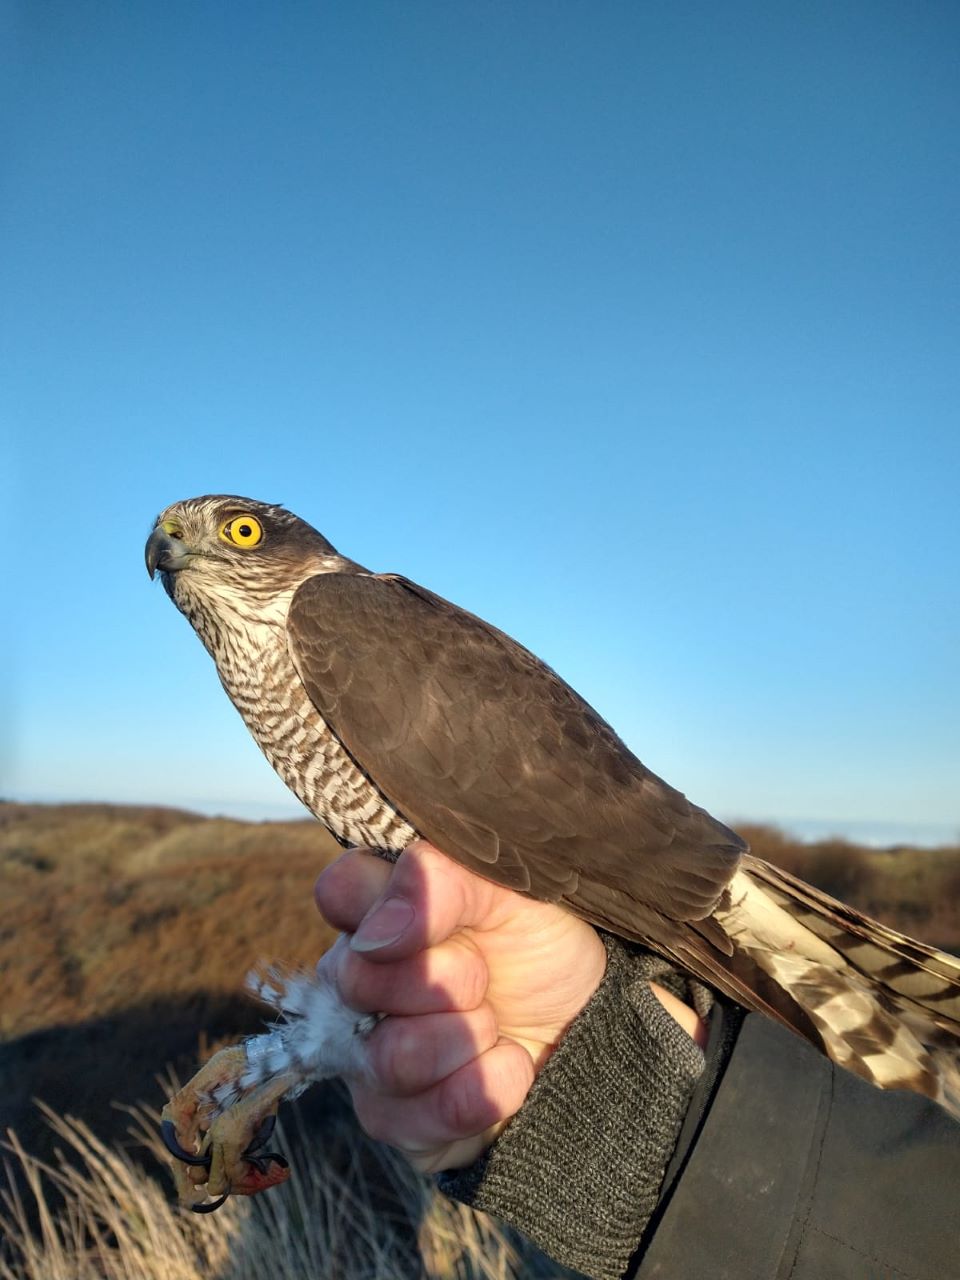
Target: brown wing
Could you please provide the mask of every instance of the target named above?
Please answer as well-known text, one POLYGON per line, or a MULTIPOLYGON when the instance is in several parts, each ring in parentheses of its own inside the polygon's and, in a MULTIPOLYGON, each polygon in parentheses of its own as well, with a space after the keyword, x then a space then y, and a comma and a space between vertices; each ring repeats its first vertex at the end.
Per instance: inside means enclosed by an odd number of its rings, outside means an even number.
POLYGON ((307 581, 296 593, 287 619, 290 650, 312 702, 378 788, 426 838, 479 874, 543 900, 560 901, 593 922, 625 936, 657 939, 669 946, 688 933, 670 922, 704 920, 696 929, 727 951, 730 944, 705 921, 737 867, 744 842, 643 766, 598 714, 545 664, 503 633, 432 593, 399 577, 324 573, 307 581))

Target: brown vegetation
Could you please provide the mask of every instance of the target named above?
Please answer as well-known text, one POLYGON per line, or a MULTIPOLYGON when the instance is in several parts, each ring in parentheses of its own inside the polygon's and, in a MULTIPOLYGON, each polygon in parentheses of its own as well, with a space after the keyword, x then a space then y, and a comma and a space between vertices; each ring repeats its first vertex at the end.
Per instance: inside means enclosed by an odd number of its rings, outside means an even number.
MULTIPOLYGON (((344 1148, 347 1160, 331 1161, 322 1145, 301 1138, 291 1180, 281 1194, 229 1201, 213 1219, 179 1212, 165 1187, 158 1186, 126 1153, 99 1140, 86 1125, 48 1115, 60 1147, 53 1166, 44 1167, 14 1139, 9 1148, 21 1174, 21 1195, 0 1196, 0 1237, 6 1237, 7 1248, 0 1247, 0 1280, 255 1280, 398 1280, 406 1276, 429 1280, 558 1280, 568 1274, 491 1220, 443 1198, 425 1180, 414 1178, 400 1157, 372 1144, 356 1130, 344 1148), (49 1204, 53 1190, 65 1207, 59 1211, 49 1204)), ((141 1114, 144 1142, 160 1156, 151 1117, 141 1114)), ((290 1109, 282 1138, 289 1149, 290 1109)))
MULTIPOLYGON (((312 905, 312 881, 339 849, 314 821, 254 824, 204 818, 176 810, 98 805, 40 806, 0 803, 0 975, 4 993, 0 1023, 0 1129, 15 1128, 26 1150, 54 1163, 52 1131, 40 1120, 34 1098, 89 1125, 95 1135, 67 1142, 93 1175, 96 1140, 106 1141, 116 1184, 133 1177, 145 1198, 137 1212, 162 1215, 159 1200, 120 1149, 132 1148, 127 1113, 112 1104, 158 1106, 163 1096, 155 1075, 169 1063, 182 1079, 193 1072, 204 1040, 248 1033, 258 1027, 261 1012, 241 994, 243 976, 257 959, 311 966, 332 939, 312 905)), ((960 951, 960 849, 872 851, 838 840, 802 845, 772 828, 740 826, 755 852, 905 932, 945 948, 960 951)), ((328 1179, 332 1129, 347 1123, 339 1092, 319 1089, 307 1094, 303 1123, 313 1134, 322 1133, 328 1179)), ((335 1180, 342 1189, 356 1144, 355 1136, 344 1146, 335 1180)), ((54 1275, 50 1255, 17 1276, 54 1275)), ((194 1275, 187 1263, 178 1271, 136 1270, 143 1276, 194 1275)), ((192 1257, 195 1240, 190 1227, 176 1245, 192 1257)), ((61 1176, 61 1189, 78 1215, 77 1183, 71 1193, 61 1176)), ((104 1265, 90 1275, 127 1274, 104 1265)), ((395 1268, 368 1274, 416 1274, 395 1268)), ((505 1261, 500 1270, 483 1274, 511 1274, 505 1261)))
POLYGON ((37 1126, 33 1097, 89 1122, 100 1136, 118 1137, 125 1126, 110 1104, 159 1099, 155 1073, 169 1063, 185 1078, 194 1072, 200 1036, 233 1036, 257 1030, 263 1012, 241 994, 244 975, 258 958, 311 966, 332 939, 313 906, 311 885, 339 848, 316 822, 249 824, 155 808, 1 805, 0 810, 0 973, 4 994, 0 1024, 0 1116, 3 1128, 15 1126, 30 1149, 49 1150, 45 1126, 37 1126))
POLYGON ((5 997, 0 1018, 0 1036, 7 1039, 56 1025, 72 1025, 155 999, 176 1001, 215 994, 235 995, 250 964, 257 958, 281 957, 292 963, 313 964, 331 938, 313 907, 311 891, 315 876, 339 850, 335 842, 316 821, 258 824, 204 818, 174 810, 105 806, 37 806, 1 804, 0 819, 0 961, 5 997))

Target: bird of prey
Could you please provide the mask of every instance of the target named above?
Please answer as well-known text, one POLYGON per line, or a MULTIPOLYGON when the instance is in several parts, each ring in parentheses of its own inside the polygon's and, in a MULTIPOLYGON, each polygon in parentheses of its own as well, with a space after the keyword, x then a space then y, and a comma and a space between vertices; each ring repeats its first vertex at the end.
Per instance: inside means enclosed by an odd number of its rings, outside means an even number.
MULTIPOLYGON (((528 650, 494 627, 401 575, 372 573, 341 554, 317 530, 281 506, 217 494, 177 502, 161 513, 146 545, 146 563, 208 648, 225 689, 270 763, 311 812, 345 845, 367 845, 393 855, 421 836, 479 875, 577 914, 591 924, 647 946, 730 998, 795 1029, 840 1064, 882 1087, 917 1089, 960 1114, 960 962, 893 931, 750 854, 741 838, 647 769, 585 700, 528 650)), ((182 1201, 205 1212, 230 1192, 254 1192, 287 1176, 280 1158, 263 1150, 278 1103, 313 1080, 361 1067, 368 1020, 348 1010, 318 975, 272 973, 256 981, 256 992, 282 1015, 273 1030, 215 1056, 164 1110, 164 1128, 182 1201)))

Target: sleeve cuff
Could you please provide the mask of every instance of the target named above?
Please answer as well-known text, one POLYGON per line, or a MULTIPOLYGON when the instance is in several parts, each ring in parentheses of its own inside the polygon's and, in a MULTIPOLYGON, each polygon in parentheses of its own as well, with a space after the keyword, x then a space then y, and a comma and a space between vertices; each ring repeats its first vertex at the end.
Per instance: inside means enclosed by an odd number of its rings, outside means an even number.
POLYGON ((466 1169, 441 1174, 440 1186, 448 1195, 510 1222, 558 1262, 601 1280, 614 1280, 623 1273, 655 1208, 663 1179, 705 1062, 703 1053, 664 1009, 649 987, 651 979, 675 988, 676 971, 658 957, 605 936, 608 958, 606 973, 600 987, 539 1074, 522 1109, 478 1162, 466 1169))

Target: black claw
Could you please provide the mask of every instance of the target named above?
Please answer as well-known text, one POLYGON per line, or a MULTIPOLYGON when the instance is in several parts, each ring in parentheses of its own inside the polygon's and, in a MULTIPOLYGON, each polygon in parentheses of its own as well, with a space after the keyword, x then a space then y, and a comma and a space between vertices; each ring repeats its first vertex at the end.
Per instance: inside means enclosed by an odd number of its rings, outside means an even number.
POLYGON ((288 1162, 280 1153, 263 1151, 263 1147, 272 1135, 276 1126, 276 1118, 275 1114, 269 1114, 261 1123, 257 1131, 242 1154, 245 1160, 262 1174, 266 1174, 268 1161, 274 1161, 283 1168, 289 1168, 288 1162))
POLYGON ((261 1123, 244 1152, 244 1156, 248 1156, 251 1152, 255 1153, 267 1142, 272 1135, 276 1125, 276 1114, 268 1114, 261 1123))
POLYGON ((184 1163, 194 1166, 210 1167, 212 1157, 208 1154, 201 1154, 186 1151, 179 1143, 174 1124, 169 1120, 163 1120, 161 1124, 161 1133, 162 1139, 169 1152, 177 1159, 184 1163))
MULTIPOLYGON (((276 1125, 276 1115, 270 1114, 264 1118, 243 1154, 243 1158, 263 1176, 268 1173, 268 1162, 273 1161, 285 1170, 290 1167, 285 1157, 277 1152, 267 1152, 260 1150, 272 1135, 276 1125)), ((211 1153, 201 1154, 187 1151, 180 1145, 174 1124, 169 1120, 163 1120, 161 1124, 162 1139, 169 1152, 178 1160, 189 1165, 210 1168, 212 1161, 211 1153)), ((212 1202, 190 1205, 194 1213, 209 1214, 220 1208, 229 1196, 228 1192, 212 1202)))
POLYGON ((215 1201, 208 1203, 194 1204, 190 1206, 192 1211, 199 1214, 208 1214, 216 1211, 225 1203, 230 1193, 226 1192, 215 1201))
POLYGON ((258 1152, 254 1154, 246 1151, 243 1156, 244 1160, 261 1174, 265 1176, 268 1171, 268 1162, 272 1161, 285 1169, 289 1168, 289 1163, 284 1156, 277 1152, 258 1152))

